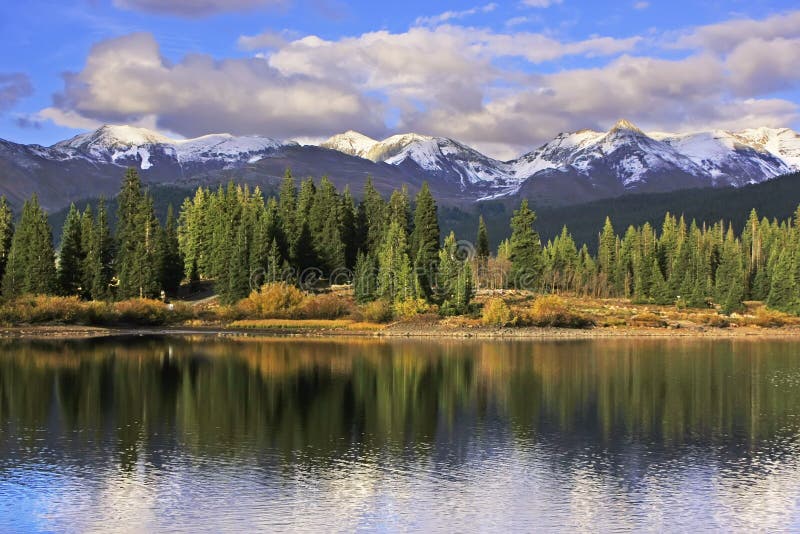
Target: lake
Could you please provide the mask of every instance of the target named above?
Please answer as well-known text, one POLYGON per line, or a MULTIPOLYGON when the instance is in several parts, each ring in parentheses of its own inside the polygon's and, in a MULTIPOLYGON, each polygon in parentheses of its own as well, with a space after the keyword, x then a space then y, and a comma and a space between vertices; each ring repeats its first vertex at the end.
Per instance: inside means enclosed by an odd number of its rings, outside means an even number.
POLYGON ((416 340, 174 337, 145 336, 75 341, 12 341, 0 343, 0 531, 158 531, 303 530, 584 531, 799 530, 800 522, 800 342, 755 340, 420 341, 416 340))

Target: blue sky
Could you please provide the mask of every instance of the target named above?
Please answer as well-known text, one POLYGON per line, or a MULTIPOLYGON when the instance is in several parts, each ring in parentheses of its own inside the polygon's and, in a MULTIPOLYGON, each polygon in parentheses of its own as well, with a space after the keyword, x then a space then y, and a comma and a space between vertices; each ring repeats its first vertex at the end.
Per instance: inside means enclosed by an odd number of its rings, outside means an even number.
POLYGON ((335 0, 94 0, 68 2, 35 0, 0 4, 0 29, 6 49, 0 62, 0 137, 18 142, 48 144, 106 122, 136 124, 181 137, 220 131, 286 138, 319 138, 352 128, 377 137, 408 130, 457 138, 501 157, 514 154, 564 131, 582 128, 606 128, 623 116, 647 129, 679 130, 799 125, 800 78, 800 10, 795 2, 764 1, 696 2, 651 0, 608 3, 571 0, 356 2, 335 0))

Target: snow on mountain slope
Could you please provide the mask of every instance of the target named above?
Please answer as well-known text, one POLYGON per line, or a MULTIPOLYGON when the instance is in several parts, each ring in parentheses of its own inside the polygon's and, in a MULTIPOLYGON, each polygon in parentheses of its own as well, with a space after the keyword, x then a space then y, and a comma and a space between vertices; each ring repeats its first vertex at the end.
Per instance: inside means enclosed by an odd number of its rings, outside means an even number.
MULTIPOLYGON (((362 177, 369 174, 390 184, 430 182, 431 186, 453 198, 490 199, 519 193, 558 202, 577 198, 589 200, 636 192, 650 192, 713 186, 737 186, 764 181, 800 169, 800 135, 789 129, 757 128, 733 132, 719 130, 687 133, 646 133, 623 119, 606 132, 586 130, 562 134, 516 160, 501 162, 453 139, 411 133, 396 135, 380 141, 351 130, 330 138, 317 147, 302 147, 294 142, 284 142, 265 137, 213 134, 191 139, 174 139, 144 128, 108 125, 47 147, 0 141, 0 165, 11 165, 21 173, 48 175, 48 180, 58 175, 57 169, 71 169, 75 176, 95 173, 94 179, 103 187, 108 176, 119 177, 118 168, 136 165, 152 179, 164 183, 235 170, 238 177, 262 169, 288 166, 301 172, 328 173, 362 177)), ((63 187, 82 188, 69 182, 63 187)), ((53 192, 53 203, 60 198, 53 192)))
POLYGON ((775 129, 761 127, 763 128, 747 129, 732 134, 744 142, 748 143, 755 147, 762 148, 780 159, 789 167, 794 171, 800 171, 800 134, 790 129, 786 128, 775 129))
POLYGON ((772 177, 791 172, 792 168, 774 154, 764 148, 745 143, 735 134, 720 130, 682 134, 651 134, 651 136, 668 144, 680 153, 688 157, 710 174, 714 181, 727 185, 741 186, 750 183, 757 183, 767 177, 772 177))
POLYGON ((105 125, 92 132, 81 134, 70 139, 57 143, 48 149, 42 148, 41 156, 65 160, 79 158, 109 162, 121 165, 129 165, 135 161, 142 170, 149 169, 165 159, 180 165, 197 163, 202 164, 210 161, 226 164, 258 161, 266 153, 287 144, 270 138, 255 136, 244 136, 238 137, 227 134, 213 134, 191 139, 173 139, 143 128, 105 125))
POLYGON ((246 159, 250 162, 257 161, 262 153, 281 147, 285 144, 270 138, 254 136, 246 136, 236 137, 229 134, 213 134, 192 139, 172 141, 171 144, 180 163, 194 162, 203 162, 218 159, 223 159, 228 161, 241 159, 243 155, 252 155, 246 159))
POLYGON ((346 154, 367 159, 366 156, 373 147, 380 142, 356 131, 351 130, 341 134, 335 135, 331 137, 326 141, 320 144, 321 147, 339 151, 346 154))
POLYGON ((375 162, 418 169, 434 178, 456 183, 464 190, 475 184, 483 191, 494 195, 512 192, 518 184, 510 174, 506 164, 484 155, 468 146, 448 138, 427 136, 414 133, 395 135, 381 141, 377 141, 352 131, 332 137, 320 146, 364 158, 375 162))
POLYGON ((697 166, 691 159, 677 151, 670 145, 648 136, 628 121, 620 120, 612 129, 605 133, 588 130, 558 135, 554 140, 510 163, 514 175, 520 179, 535 177, 537 173, 551 170, 576 173, 589 179, 600 170, 612 172, 624 188, 634 188, 637 183, 647 181, 649 175, 670 173, 692 174, 705 181, 707 173, 697 166))

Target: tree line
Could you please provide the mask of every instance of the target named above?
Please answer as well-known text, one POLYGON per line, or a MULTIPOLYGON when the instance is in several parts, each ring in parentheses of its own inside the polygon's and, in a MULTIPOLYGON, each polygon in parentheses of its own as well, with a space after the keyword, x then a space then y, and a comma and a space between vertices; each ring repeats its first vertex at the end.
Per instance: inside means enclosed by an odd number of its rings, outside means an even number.
POLYGON ((176 217, 171 205, 163 226, 155 216, 152 200, 135 169, 127 170, 117 202, 116 231, 112 232, 102 201, 94 213, 88 205, 82 212, 72 205, 64 223, 60 251, 56 254, 46 214, 34 196, 25 203, 17 224, 5 199, 0 200, 0 274, 4 299, 27 294, 63 294, 98 300, 175 295, 182 284, 212 279, 221 303, 232 304, 267 282, 290 282, 308 289, 329 284, 351 284, 358 303, 382 300, 395 304, 410 300, 438 304, 443 314, 467 314, 475 288, 511 288, 602 297, 624 297, 639 302, 705 307, 717 304, 727 313, 741 310, 743 300, 764 300, 774 309, 800 314, 800 207, 793 218, 784 221, 760 219, 754 210, 739 236, 726 222, 700 226, 667 213, 659 232, 648 223, 617 235, 609 218, 598 235, 597 253, 592 255, 586 245, 579 248, 566 227, 555 238, 543 244, 536 230, 536 215, 524 199, 510 220, 511 237, 501 242, 495 254, 490 251, 487 228, 481 217, 474 242, 458 241, 452 232, 442 240, 437 203, 425 183, 412 200, 405 186, 384 199, 368 178, 358 202, 347 187, 340 193, 329 179, 296 181, 288 169, 276 196, 265 196, 260 189, 231 183, 213 190, 202 186, 184 201, 176 217))

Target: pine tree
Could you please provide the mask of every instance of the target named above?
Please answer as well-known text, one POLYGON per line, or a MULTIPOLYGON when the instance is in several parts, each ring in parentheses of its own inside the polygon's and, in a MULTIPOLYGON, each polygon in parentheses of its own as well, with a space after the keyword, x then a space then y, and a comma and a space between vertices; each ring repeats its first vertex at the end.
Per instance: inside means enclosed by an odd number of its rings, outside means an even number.
POLYGON ((432 286, 435 279, 437 269, 440 234, 437 205, 426 182, 424 182, 416 198, 416 206, 414 214, 414 228, 411 239, 411 256, 414 263, 414 271, 421 294, 423 298, 430 300, 432 296, 432 286))
POLYGON ((339 211, 340 216, 339 221, 340 233, 342 241, 344 245, 344 254, 345 266, 349 269, 353 269, 357 259, 358 251, 363 248, 363 244, 359 238, 359 234, 357 226, 357 208, 349 186, 347 184, 341 197, 341 203, 339 211))
POLYGON ((45 213, 39 205, 38 198, 35 194, 24 204, 19 225, 13 236, 3 280, 3 295, 8 298, 28 293, 33 294, 53 294, 57 287, 57 280, 52 239, 52 232, 45 213))
POLYGON ((166 223, 161 234, 159 261, 160 273, 160 283, 166 293, 173 296, 177 294, 179 287, 184 275, 184 266, 180 251, 178 242, 177 227, 172 205, 168 206, 166 223))
POLYGON ((159 226, 154 214, 152 198, 143 193, 140 178, 136 170, 131 168, 127 171, 118 200, 117 235, 118 250, 117 255, 118 296, 123 299, 137 297, 157 297, 160 291, 158 261, 159 235, 159 226))
POLYGON ((392 220, 385 234, 378 258, 379 267, 377 285, 377 292, 380 297, 390 302, 398 302, 415 296, 408 250, 407 238, 404 226, 400 221, 392 220))
POLYGON ((715 274, 715 284, 714 291, 715 301, 722 305, 724 313, 730 313, 739 309, 741 305, 741 301, 744 297, 744 269, 741 250, 734 236, 733 229, 729 228, 723 245, 718 267, 715 274))
POLYGON ((597 261, 599 272, 605 276, 609 289, 614 288, 618 279, 617 264, 617 238, 613 226, 609 217, 606 217, 603 229, 599 237, 599 241, 597 261))
POLYGON ((377 290, 377 267, 374 257, 363 252, 359 252, 357 258, 354 271, 353 290, 357 302, 362 303, 368 302, 374 300, 377 290))
POLYGON ((387 224, 387 208, 386 203, 374 186, 371 177, 368 177, 364 187, 364 196, 359 208, 359 218, 361 222, 365 245, 365 252, 377 255, 380 247, 382 243, 387 224))
POLYGON ((85 252, 83 270, 84 276, 83 285, 87 296, 94 300, 105 300, 110 298, 110 286, 113 275, 113 264, 114 245, 109 226, 104 200, 102 198, 98 205, 97 215, 92 222, 91 230, 85 229, 83 243, 85 247, 85 252))
POLYGON ((319 267, 329 273, 337 269, 345 266, 345 246, 341 234, 340 199, 333 184, 327 177, 323 177, 316 191, 315 198, 310 213, 309 223, 314 242, 314 248, 320 263, 319 267))
POLYGON ((787 312, 793 312, 794 297, 796 288, 794 282, 792 268, 793 254, 791 250, 782 250, 779 254, 772 273, 770 290, 767 299, 767 305, 774 309, 787 312))
POLYGON ((250 293, 249 254, 246 223, 240 224, 236 233, 236 240, 233 249, 233 254, 231 258, 231 266, 227 282, 228 286, 221 296, 224 304, 232 304, 244 298, 250 293))
POLYGON ((273 237, 269 250, 266 263, 266 283, 274 283, 283 280, 281 273, 282 258, 280 254, 280 250, 277 243, 277 239, 273 237))
POLYGON ((399 221, 407 235, 411 235, 411 210, 407 185, 403 185, 401 189, 393 191, 388 204, 388 217, 390 221, 399 221))
POLYGON ((443 248, 439 252, 439 273, 437 291, 442 302, 442 313, 448 315, 455 315, 467 313, 472 294, 472 272, 468 261, 458 257, 457 244, 455 236, 452 231, 445 240, 443 248))
POLYGON ((14 231, 13 214, 5 195, 0 198, 0 281, 2 281, 5 271, 12 242, 14 231))
POLYGON ((294 265, 298 272, 298 275, 307 269, 314 267, 318 267, 318 261, 317 256, 314 250, 314 241, 307 221, 302 222, 298 236, 293 246, 291 255, 295 263, 294 265))
POLYGON ((512 265, 510 276, 512 285, 518 289, 535 289, 539 283, 544 267, 544 260, 542 252, 541 241, 538 234, 532 227, 536 220, 536 214, 528 208, 528 201, 523 199, 519 209, 515 211, 511 220, 512 234, 510 240, 510 258, 512 265))
POLYGON ((480 259, 485 260, 489 258, 490 254, 490 249, 487 228, 482 214, 479 218, 479 224, 476 242, 476 256, 480 259))
POLYGON ((278 210, 282 229, 285 237, 285 247, 282 251, 283 257, 289 257, 290 252, 289 248, 296 240, 299 228, 296 218, 297 208, 297 190, 295 181, 290 170, 287 169, 279 190, 278 210))
POLYGON ((83 259, 82 254, 83 250, 81 233, 82 225, 81 217, 73 202, 70 206, 62 231, 61 250, 60 250, 57 273, 59 290, 62 295, 77 295, 81 292, 83 276, 83 259))

